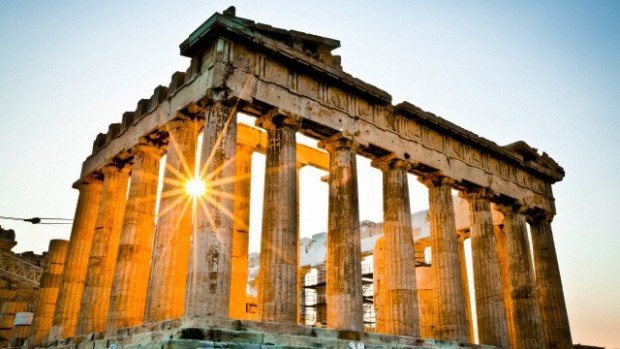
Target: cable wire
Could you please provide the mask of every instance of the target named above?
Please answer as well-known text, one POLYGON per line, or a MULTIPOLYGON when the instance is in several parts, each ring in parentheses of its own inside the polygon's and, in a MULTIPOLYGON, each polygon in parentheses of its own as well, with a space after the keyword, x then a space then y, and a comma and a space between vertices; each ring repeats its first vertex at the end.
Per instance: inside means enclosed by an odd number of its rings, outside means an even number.
POLYGON ((70 222, 54 222, 53 221, 73 221, 73 219, 61 218, 43 218, 37 217, 27 218, 23 218, 4 216, 0 216, 0 219, 14 220, 28 222, 34 224, 73 224, 70 222), (45 220, 52 221, 53 222, 50 222, 41 222, 45 220))

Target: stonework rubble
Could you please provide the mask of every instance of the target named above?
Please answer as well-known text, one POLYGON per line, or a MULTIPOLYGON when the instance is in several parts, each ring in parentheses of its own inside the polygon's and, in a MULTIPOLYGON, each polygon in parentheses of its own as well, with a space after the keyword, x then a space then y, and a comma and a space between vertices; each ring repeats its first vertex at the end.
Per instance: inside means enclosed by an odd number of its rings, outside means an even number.
MULTIPOLYGON (((158 86, 150 98, 140 100, 135 111, 124 113, 121 123, 111 124, 106 134, 98 134, 75 187, 80 193, 61 278, 48 276, 43 287, 59 294, 50 326, 35 326, 31 345, 74 348, 248 347, 407 348, 572 348, 571 339, 551 224, 555 211, 552 184, 563 179, 564 171, 552 158, 521 141, 503 147, 406 102, 393 105, 391 95, 346 73, 332 51, 341 45, 338 40, 277 28, 235 16, 234 7, 210 17, 180 45, 181 55, 192 59, 188 71, 174 73, 168 86, 158 86), (329 211, 323 266, 315 265, 316 289, 322 288, 323 306, 313 310, 326 321, 309 324, 302 315, 308 267, 300 250, 308 246, 299 236, 299 170, 304 165, 324 170, 330 194, 324 199, 329 211), (367 157, 384 174, 384 220, 370 247, 362 239, 368 228, 359 218, 357 156, 367 157), (248 252, 251 152, 266 153, 266 165, 261 252, 257 264, 256 297, 246 292, 251 257, 248 252), (417 230, 410 214, 407 177, 415 176, 429 188, 428 238, 416 239, 417 230), (477 313, 472 313, 463 246, 464 238, 471 238, 477 313), (469 214, 456 217, 453 191, 460 191, 469 214), (205 185, 206 193, 190 195, 185 185, 197 179, 205 185), (297 144, 297 133, 317 140, 319 149, 297 144), (255 127, 238 122, 238 112, 257 118, 255 127), (156 193, 159 168, 164 167, 161 197, 156 193), (470 344, 476 318, 480 345, 470 344), (374 268, 363 268, 369 257, 375 249, 374 268), (376 312, 376 325, 365 314, 376 312), (198 132, 202 131, 202 149, 198 149, 198 132)), ((25 306, 8 301, 0 314, 7 321, 25 306)), ((51 320, 48 307, 33 316, 51 320)), ((41 300, 51 304, 52 295, 42 296, 41 300)), ((46 275, 58 274, 58 269, 49 270, 46 275)))

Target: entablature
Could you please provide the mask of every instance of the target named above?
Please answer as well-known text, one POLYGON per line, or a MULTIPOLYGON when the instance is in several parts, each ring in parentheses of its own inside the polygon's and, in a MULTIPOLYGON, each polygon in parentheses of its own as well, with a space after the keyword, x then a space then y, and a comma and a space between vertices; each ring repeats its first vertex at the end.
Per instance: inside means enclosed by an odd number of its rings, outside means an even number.
MULTIPOLYGON (((433 172, 455 179, 459 188, 471 185, 487 188, 528 205, 554 211, 551 184, 564 178, 564 170, 545 153, 541 155, 523 141, 503 147, 407 102, 392 106, 390 94, 345 73, 340 69, 285 43, 285 39, 276 40, 272 36, 301 35, 271 27, 260 29, 252 21, 215 14, 189 37, 181 46, 182 54, 193 57, 188 71, 174 73, 168 88, 159 86, 150 98, 141 100, 135 111, 124 115, 122 123, 113 125, 108 133, 98 136, 93 147, 93 154, 83 163, 82 176, 87 176, 138 142, 141 137, 158 132, 164 124, 182 115, 199 115, 205 107, 221 98, 239 100, 239 110, 258 117, 274 108, 302 118, 300 132, 319 141, 339 132, 345 131, 353 136, 360 147, 359 153, 372 159, 390 153, 413 164, 410 171, 418 175, 433 172)), ((332 39, 313 37, 319 42, 328 47, 338 47, 332 39)))

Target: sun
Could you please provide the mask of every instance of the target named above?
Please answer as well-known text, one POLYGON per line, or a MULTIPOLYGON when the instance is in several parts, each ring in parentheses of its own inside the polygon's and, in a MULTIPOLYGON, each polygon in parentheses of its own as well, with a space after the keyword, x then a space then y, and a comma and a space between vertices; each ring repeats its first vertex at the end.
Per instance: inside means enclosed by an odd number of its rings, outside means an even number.
POLYGON ((186 192, 191 196, 196 197, 202 196, 205 192, 206 190, 204 182, 198 179, 193 179, 188 181, 187 181, 185 185, 186 192))

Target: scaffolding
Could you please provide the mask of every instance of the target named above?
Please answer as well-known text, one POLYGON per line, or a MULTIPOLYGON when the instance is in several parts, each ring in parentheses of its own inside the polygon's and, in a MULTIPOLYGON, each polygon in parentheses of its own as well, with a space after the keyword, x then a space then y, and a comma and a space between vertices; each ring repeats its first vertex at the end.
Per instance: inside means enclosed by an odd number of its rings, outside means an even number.
MULTIPOLYGON (((301 305, 302 323, 308 326, 325 327, 327 323, 326 314, 326 273, 323 265, 308 272, 302 280, 303 284, 300 295, 301 305)), ((363 261, 361 266, 362 272, 363 317, 364 327, 366 332, 374 332, 376 320, 373 299, 373 269, 372 262, 363 261)))
POLYGON ((39 288, 39 282, 43 269, 35 265, 29 263, 7 252, 0 251, 0 273, 18 284, 26 287, 35 289, 39 288))
POLYGON ((315 268, 305 275, 303 279, 303 287, 301 287, 301 302, 302 320, 305 325, 309 326, 322 327, 326 327, 326 298, 325 300, 326 274, 324 268, 315 268))
POLYGON ((373 259, 364 259, 362 262, 362 288, 363 302, 363 316, 364 328, 366 332, 374 332, 376 325, 376 316, 374 306, 374 295, 373 272, 373 259))

